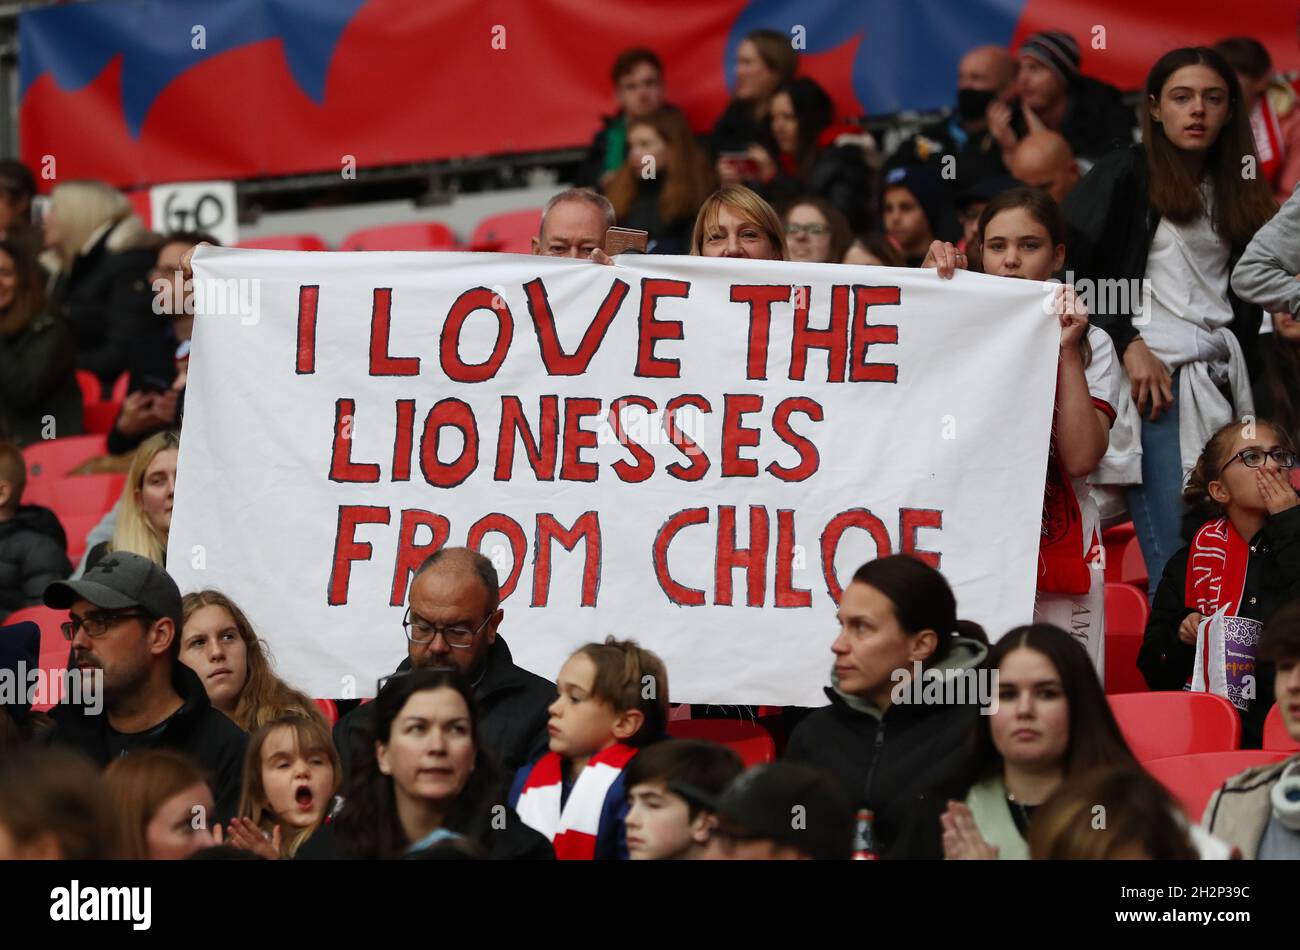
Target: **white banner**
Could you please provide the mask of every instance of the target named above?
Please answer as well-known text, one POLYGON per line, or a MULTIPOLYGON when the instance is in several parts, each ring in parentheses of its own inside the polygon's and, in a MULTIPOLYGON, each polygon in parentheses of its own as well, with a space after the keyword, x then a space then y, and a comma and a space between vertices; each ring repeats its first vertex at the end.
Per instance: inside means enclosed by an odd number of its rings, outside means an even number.
POLYGON ((506 596, 500 630, 519 664, 552 680, 571 650, 608 634, 636 638, 666 660, 672 701, 822 705, 831 666, 837 593, 860 564, 880 554, 910 550, 938 565, 956 589, 961 615, 985 624, 993 637, 1031 620, 1059 334, 1045 285, 962 273, 948 282, 925 270, 626 255, 613 266, 521 255, 454 253, 288 253, 203 247, 195 256, 197 319, 167 565, 184 591, 219 586, 247 610, 288 681, 315 696, 369 695, 406 653, 401 620, 411 571, 437 544, 473 544, 495 561, 506 596))

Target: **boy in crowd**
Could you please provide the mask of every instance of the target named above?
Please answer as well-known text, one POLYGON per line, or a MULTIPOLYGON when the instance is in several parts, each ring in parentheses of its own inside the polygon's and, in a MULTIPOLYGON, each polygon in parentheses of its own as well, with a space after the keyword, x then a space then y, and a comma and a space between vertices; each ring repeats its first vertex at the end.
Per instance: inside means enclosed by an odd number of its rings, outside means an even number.
POLYGON ((776 762, 754 767, 731 782, 713 805, 719 821, 707 857, 725 860, 838 860, 851 858, 855 821, 850 805, 832 777, 816 768, 789 762, 776 762))
POLYGON ((65 553, 66 541, 64 531, 56 516, 46 508, 20 504, 26 482, 26 464, 20 450, 12 443, 0 442, 0 616, 40 603, 46 586, 69 575, 73 569, 65 553))
POLYGON ((731 749, 715 743, 691 740, 677 740, 657 744, 638 754, 626 769, 625 776, 629 807, 625 821, 629 857, 634 860, 702 859, 705 854, 718 817, 704 804, 720 795, 727 785, 744 770, 739 756, 731 749))
POLYGON ((640 748, 664 737, 668 713, 667 673, 661 658, 630 641, 619 641, 609 636, 604 643, 587 643, 566 661, 557 680, 558 697, 549 708, 549 752, 518 772, 508 800, 523 822, 551 840, 558 860, 627 858, 623 824, 627 811, 624 769, 640 748))

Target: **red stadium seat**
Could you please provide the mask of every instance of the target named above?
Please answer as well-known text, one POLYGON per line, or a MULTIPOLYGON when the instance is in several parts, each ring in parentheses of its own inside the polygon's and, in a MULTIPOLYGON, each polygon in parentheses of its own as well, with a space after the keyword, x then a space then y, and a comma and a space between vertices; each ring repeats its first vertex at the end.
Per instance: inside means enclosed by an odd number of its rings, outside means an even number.
POLYGON ((1145 593, 1148 587, 1149 575, 1138 540, 1134 537, 1124 549, 1120 571, 1120 578, 1123 583, 1132 585, 1145 593))
POLYGON ((528 254, 532 250, 531 240, 538 235, 542 211, 540 207, 489 216, 480 221, 471 236, 470 249, 476 251, 491 251, 528 254))
POLYGON ((1263 731, 1262 748, 1267 751, 1272 751, 1292 753, 1300 750, 1300 744, 1293 739, 1288 732, 1283 721, 1280 707, 1275 703, 1266 716, 1263 731))
POLYGON ((1192 821, 1199 822, 1212 795, 1229 778, 1248 769, 1288 759, 1288 753, 1257 750, 1237 750, 1221 752, 1209 752, 1152 759, 1142 763, 1144 768, 1170 791, 1183 807, 1192 821))
POLYGON ((102 397, 102 388, 99 379, 95 374, 83 369, 78 369, 75 373, 76 379, 82 394, 83 406, 87 407, 100 401, 102 397))
POLYGON ((25 503, 50 506, 55 497, 63 490, 59 483, 64 481, 71 470, 86 460, 105 454, 106 448, 106 436, 102 434, 77 435, 33 443, 22 450, 28 468, 28 479, 23 499, 25 503))
POLYGON ((128 373, 123 372, 116 380, 112 389, 109 399, 120 404, 124 400, 128 393, 130 378, 128 373))
POLYGON ((1121 570, 1125 548, 1136 537, 1133 523, 1129 521, 1115 526, 1102 532, 1102 541, 1105 559, 1104 576, 1107 583, 1122 581, 1121 570))
POLYGON ((1142 762, 1163 757, 1238 750, 1241 738, 1241 720, 1235 708, 1226 699, 1209 693, 1177 691, 1158 691, 1107 696, 1122 733, 1136 758, 1142 762))
POLYGON ((330 699, 317 698, 313 700, 317 707, 324 716, 328 724, 331 728, 338 722, 339 716, 339 712, 337 704, 334 700, 330 699))
POLYGON ((1105 587, 1105 689, 1108 694, 1114 694, 1147 691, 1147 684, 1135 664, 1142 642, 1149 611, 1149 606, 1145 595, 1129 584, 1106 582, 1105 587))
POLYGON ((297 251, 326 251, 330 248, 321 238, 313 234, 302 233, 298 234, 270 235, 246 239, 233 246, 240 248, 297 251))
POLYGON ((761 727, 753 723, 737 720, 698 719, 694 720, 677 720, 668 722, 668 733, 676 738, 707 740, 728 746, 738 753, 747 768, 775 760, 775 744, 771 736, 761 727))
POLYGON ((454 250, 459 249, 459 244, 450 228, 439 222, 412 222, 361 229, 348 235, 340 245, 340 250, 351 251, 397 251, 454 250))
MULTIPOLYGON (((41 632, 39 662, 42 669, 49 671, 59 671, 67 668, 70 654, 70 645, 61 632, 59 625, 68 619, 66 611, 60 611, 42 606, 35 606, 20 610, 10 615, 3 622, 8 625, 30 620, 37 624, 41 632)), ((47 701, 33 704, 33 711, 45 711, 53 704, 47 701)))
POLYGON ((114 424, 122 408, 122 401, 100 401, 83 407, 83 427, 88 434, 106 435, 111 432, 114 424))

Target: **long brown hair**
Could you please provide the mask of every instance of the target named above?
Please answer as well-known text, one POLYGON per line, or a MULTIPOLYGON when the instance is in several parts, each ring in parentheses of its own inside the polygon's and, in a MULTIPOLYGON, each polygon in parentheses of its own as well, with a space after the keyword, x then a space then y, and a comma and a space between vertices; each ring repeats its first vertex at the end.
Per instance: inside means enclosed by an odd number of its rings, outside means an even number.
POLYGON ((1209 485, 1221 478, 1224 465, 1229 461, 1231 449, 1237 437, 1247 425, 1253 424, 1256 429, 1267 428, 1275 434, 1281 447, 1294 452, 1295 446, 1291 436, 1284 428, 1269 419, 1251 419, 1247 417, 1242 422, 1234 421, 1223 426, 1211 436, 1189 475, 1183 494, 1184 504, 1200 523, 1221 517, 1226 513, 1224 507, 1209 495, 1209 485))
POLYGON ((798 207, 807 206, 815 208, 825 220, 830 230, 829 263, 841 263, 853 239, 849 225, 843 213, 825 198, 814 195, 807 195, 790 202, 785 208, 782 218, 783 226, 788 226, 791 213, 798 207))
POLYGON ((1293 439, 1300 437, 1300 406, 1297 402, 1295 387, 1300 384, 1300 347, 1287 341, 1277 332, 1266 334, 1260 342, 1260 354, 1263 371, 1256 384, 1271 403, 1271 417, 1277 422, 1279 431, 1284 431, 1293 439))
MULTIPOLYGON (((666 167, 655 171, 664 179, 658 203, 660 217, 664 223, 690 218, 715 186, 708 164, 683 115, 678 110, 662 109, 650 115, 633 120, 626 125, 629 136, 634 128, 641 125, 650 126, 664 142, 668 151, 666 167)), ((642 174, 641 168, 633 166, 630 154, 628 159, 615 173, 606 190, 606 196, 614 207, 617 217, 621 220, 630 212, 642 174)))
MULTIPOLYGON (((333 784, 330 792, 331 798, 338 792, 342 779, 342 768, 339 755, 333 743, 330 731, 319 717, 306 717, 295 713, 274 719, 257 729, 250 738, 246 751, 238 815, 252 819, 263 832, 270 833, 280 820, 271 808, 263 780, 261 751, 269 737, 279 729, 289 729, 294 733, 294 749, 305 756, 319 753, 329 759, 333 772, 333 784)), ((292 857, 304 841, 315 831, 317 826, 296 828, 286 825, 282 827, 281 857, 292 857)), ((329 801, 324 804, 328 815, 329 801)))
POLYGON ((1244 246, 1278 209, 1266 181, 1258 174, 1248 178, 1242 173, 1246 157, 1258 163, 1253 136, 1236 73, 1216 51, 1208 47, 1186 47, 1169 51, 1156 62, 1147 78, 1142 115, 1142 133, 1150 176, 1149 199, 1153 211, 1177 224, 1186 224, 1211 211, 1214 231, 1231 246, 1244 246), (1214 188, 1214 209, 1207 209, 1196 178, 1179 156, 1179 151, 1168 139, 1161 124, 1152 118, 1150 105, 1159 103, 1165 85, 1176 70, 1192 65, 1204 65, 1218 74, 1229 92, 1229 114, 1227 122, 1206 153, 1203 172, 1214 188))
POLYGON ((45 310, 47 302, 44 277, 36 257, 11 240, 0 238, 0 253, 8 256, 15 270, 15 288, 13 300, 7 309, 0 313, 0 336, 13 335, 26 328, 34 318, 45 310))
MULTIPOLYGON (((104 782, 119 832, 118 853, 124 859, 146 859, 150 856, 146 838, 147 827, 160 807, 173 797, 193 787, 207 782, 207 777, 198 764, 178 752, 168 749, 149 749, 116 759, 105 769, 104 782)), ((205 817, 210 826, 213 815, 205 817)))
POLYGON ((264 642, 260 640, 247 616, 226 594, 214 589, 206 589, 184 595, 182 602, 182 631, 177 640, 183 643, 183 628, 198 609, 211 606, 219 607, 229 614, 246 648, 247 674, 233 718, 240 728, 251 733, 273 720, 289 714, 318 719, 323 725, 323 718, 312 700, 303 693, 289 686, 275 674, 264 642))

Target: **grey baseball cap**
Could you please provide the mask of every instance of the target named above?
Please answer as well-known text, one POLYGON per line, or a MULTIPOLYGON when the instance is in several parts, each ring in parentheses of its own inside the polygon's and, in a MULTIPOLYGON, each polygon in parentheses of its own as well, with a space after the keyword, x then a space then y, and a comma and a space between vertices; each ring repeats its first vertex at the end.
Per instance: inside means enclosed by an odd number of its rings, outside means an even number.
POLYGON ((46 606, 56 609, 68 609, 77 601, 83 599, 100 608, 109 609, 141 608, 156 618, 170 617, 179 627, 182 621, 182 601, 178 585, 161 566, 143 556, 128 552, 110 552, 84 574, 80 580, 53 582, 45 588, 43 600, 46 606))

